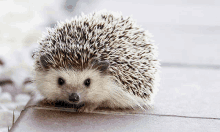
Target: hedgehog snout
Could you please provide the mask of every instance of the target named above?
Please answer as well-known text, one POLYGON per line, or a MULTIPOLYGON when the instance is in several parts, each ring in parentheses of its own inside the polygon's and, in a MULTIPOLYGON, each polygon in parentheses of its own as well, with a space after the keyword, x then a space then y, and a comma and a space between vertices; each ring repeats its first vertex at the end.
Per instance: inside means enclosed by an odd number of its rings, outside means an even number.
POLYGON ((79 94, 75 93, 73 93, 69 95, 69 101, 73 102, 77 102, 81 99, 80 98, 79 94))

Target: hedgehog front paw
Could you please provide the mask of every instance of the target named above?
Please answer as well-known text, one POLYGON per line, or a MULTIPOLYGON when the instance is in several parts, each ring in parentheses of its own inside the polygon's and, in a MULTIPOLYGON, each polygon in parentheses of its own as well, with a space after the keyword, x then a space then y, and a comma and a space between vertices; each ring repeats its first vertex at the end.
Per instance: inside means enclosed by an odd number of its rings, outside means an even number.
POLYGON ((77 112, 83 112, 90 113, 96 109, 98 107, 95 105, 90 105, 92 104, 88 105, 88 104, 84 106, 78 109, 77 108, 77 112))

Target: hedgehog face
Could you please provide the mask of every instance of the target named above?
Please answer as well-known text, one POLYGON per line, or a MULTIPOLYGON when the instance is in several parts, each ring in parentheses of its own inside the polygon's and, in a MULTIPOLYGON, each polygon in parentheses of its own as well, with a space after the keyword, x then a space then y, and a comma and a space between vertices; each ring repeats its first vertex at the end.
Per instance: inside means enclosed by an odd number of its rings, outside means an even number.
POLYGON ((66 70, 63 69, 57 70, 52 69, 46 72, 38 72, 36 77, 40 77, 36 79, 37 83, 40 93, 50 100, 60 100, 75 104, 90 102, 92 103, 96 103, 102 100, 106 97, 105 93, 108 94, 107 90, 109 89, 107 86, 110 80, 108 76, 107 75, 103 75, 100 71, 93 69, 86 69, 82 71, 66 70))
POLYGON ((103 73, 108 69, 109 63, 106 61, 100 61, 96 58, 91 59, 88 63, 90 63, 89 64, 88 68, 83 70, 69 69, 62 68, 58 69, 49 68, 48 64, 50 60, 49 60, 48 56, 43 56, 40 58, 40 62, 43 70, 36 73, 36 83, 39 90, 43 96, 50 100, 61 100, 65 101, 69 103, 80 104, 78 103, 90 102, 95 103, 99 101, 104 99, 103 92, 104 92, 109 89, 105 87, 107 83, 108 85, 109 77, 103 73))

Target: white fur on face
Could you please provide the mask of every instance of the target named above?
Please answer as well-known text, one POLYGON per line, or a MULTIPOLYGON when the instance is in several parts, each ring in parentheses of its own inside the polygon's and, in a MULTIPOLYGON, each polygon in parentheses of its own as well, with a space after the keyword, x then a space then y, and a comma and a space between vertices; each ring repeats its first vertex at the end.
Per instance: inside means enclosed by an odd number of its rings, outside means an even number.
POLYGON ((52 69, 47 72, 37 72, 36 75, 36 84, 38 89, 43 96, 50 100, 63 100, 68 101, 69 99, 69 94, 74 93, 76 93, 80 95, 80 101, 78 102, 84 102, 92 104, 98 107, 98 106, 114 108, 129 108, 140 107, 148 103, 144 101, 144 100, 127 92, 123 91, 121 87, 120 87, 114 82, 113 77, 106 75, 102 75, 99 71, 91 69, 86 69, 82 71, 66 70, 56 70, 52 69), (61 88, 58 84, 58 80, 59 76, 65 80, 65 83, 61 88), (84 85, 84 81, 90 77, 91 81, 89 88, 84 85))
POLYGON ((47 72, 37 72, 36 75, 36 84, 41 94, 47 98, 53 100, 61 99, 62 100, 68 100, 69 95, 68 94, 74 93, 78 93, 80 96, 81 101, 86 101, 98 102, 96 101, 101 100, 104 98, 103 94, 107 94, 105 89, 105 85, 108 84, 109 78, 109 77, 101 75, 99 72, 100 71, 92 70, 77 71, 71 70, 56 70, 52 69, 47 72), (60 87, 58 84, 58 79, 59 77, 64 78, 65 82, 64 86, 60 87), (91 81, 89 88, 84 85, 84 81, 90 77, 91 81))

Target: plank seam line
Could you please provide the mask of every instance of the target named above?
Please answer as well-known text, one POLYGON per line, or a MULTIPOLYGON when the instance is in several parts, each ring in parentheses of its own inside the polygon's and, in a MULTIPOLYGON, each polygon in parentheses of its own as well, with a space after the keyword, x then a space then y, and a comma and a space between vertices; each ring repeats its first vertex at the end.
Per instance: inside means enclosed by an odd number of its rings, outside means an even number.
MULTIPOLYGON (((201 119, 219 120, 220 120, 220 118, 208 117, 200 117, 188 116, 172 115, 157 114, 143 113, 130 113, 116 112, 112 111, 114 112, 106 111, 99 111, 95 112, 90 112, 94 114, 96 113, 97 114, 102 114, 109 115, 113 114, 118 115, 146 115, 157 116, 172 117, 188 118, 201 119)), ((29 106, 27 107, 23 110, 31 109, 29 108, 48 110, 62 111, 71 112, 77 112, 73 109, 71 110, 68 108, 54 108, 56 109, 49 107, 43 107, 33 106, 29 106)))
POLYGON ((172 115, 168 115, 154 114, 145 114, 147 115, 160 116, 174 117, 178 117, 189 118, 204 119, 218 120, 220 120, 220 118, 208 117, 198 117, 190 116, 186 116, 172 115))
POLYGON ((220 65, 210 65, 198 64, 194 64, 180 63, 173 63, 161 62, 161 67, 172 67, 187 68, 192 68, 207 69, 220 69, 220 65))

